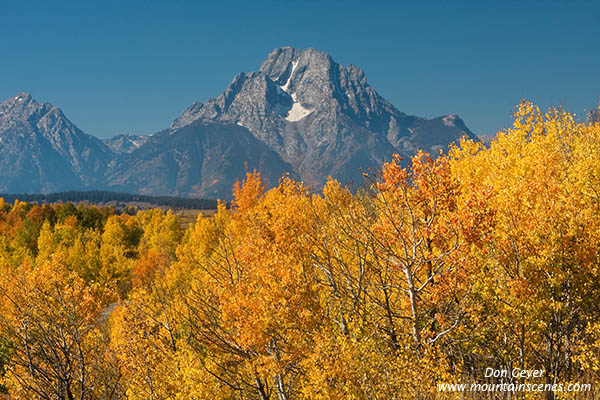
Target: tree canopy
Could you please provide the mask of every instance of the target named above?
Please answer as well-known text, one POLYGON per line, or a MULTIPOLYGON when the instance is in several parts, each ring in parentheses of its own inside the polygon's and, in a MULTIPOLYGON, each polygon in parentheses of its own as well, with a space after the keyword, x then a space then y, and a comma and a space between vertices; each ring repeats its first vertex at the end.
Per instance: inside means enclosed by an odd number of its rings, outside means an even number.
MULTIPOLYGON (((579 122, 559 108, 543 112, 527 101, 516 108, 514 126, 498 134, 488 146, 465 138, 446 154, 419 154, 407 162, 396 156, 371 177, 369 185, 354 192, 331 179, 320 193, 312 193, 301 183, 284 176, 276 187, 267 191, 259 173, 250 173, 233 188, 234 200, 230 205, 219 203, 213 217, 199 216, 196 222, 184 230, 174 214, 156 209, 120 216, 112 208, 69 204, 40 205, 0 199, 0 384, 11 399, 279 399, 402 399, 461 398, 467 394, 438 392, 438 383, 482 382, 485 368, 544 369, 538 383, 599 382, 600 372, 600 124, 579 122)), ((581 393, 546 392, 546 398, 584 398, 581 393)), ((540 393, 520 393, 525 398, 540 398, 540 393)), ((508 377, 508 382, 523 383, 526 378, 508 377)))

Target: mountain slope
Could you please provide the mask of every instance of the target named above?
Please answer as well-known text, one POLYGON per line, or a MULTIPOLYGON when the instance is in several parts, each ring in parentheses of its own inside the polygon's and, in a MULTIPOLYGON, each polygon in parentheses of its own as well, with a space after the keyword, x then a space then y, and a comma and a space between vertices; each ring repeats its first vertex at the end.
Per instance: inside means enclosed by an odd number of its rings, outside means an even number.
POLYGON ((0 188, 2 192, 46 192, 96 186, 101 184, 108 163, 113 158, 113 152, 95 137, 85 134, 66 118, 60 109, 47 103, 39 104, 27 93, 20 93, 0 104, 0 188))
POLYGON ((213 198, 230 198, 233 183, 244 178, 246 171, 259 170, 270 185, 275 185, 283 174, 291 170, 290 166, 281 160, 279 156, 256 138, 245 128, 231 124, 197 121, 172 132, 164 131, 148 137, 143 145, 129 153, 123 154, 110 168, 107 174, 107 183, 110 188, 120 190, 133 191, 144 194, 167 195, 213 198))

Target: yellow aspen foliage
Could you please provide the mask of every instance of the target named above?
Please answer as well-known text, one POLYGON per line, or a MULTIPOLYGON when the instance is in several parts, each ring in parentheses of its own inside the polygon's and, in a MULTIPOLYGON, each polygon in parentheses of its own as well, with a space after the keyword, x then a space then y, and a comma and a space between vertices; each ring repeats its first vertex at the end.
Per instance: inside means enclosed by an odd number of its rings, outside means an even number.
MULTIPOLYGON (((215 215, 199 218, 184 231, 174 213, 152 210, 119 216, 115 210, 66 204, 38 206, 17 201, 13 204, 0 203, 0 393, 7 390, 11 399, 154 400, 440 399, 483 398, 481 393, 439 392, 439 383, 540 383, 544 384, 593 383, 595 389, 579 398, 579 393, 518 393, 518 399, 598 398, 600 358, 600 125, 581 123, 560 108, 543 111, 525 100, 516 108, 512 127, 498 134, 489 144, 463 139, 445 155, 418 154, 409 161, 395 156, 356 191, 330 179, 321 191, 312 192, 303 184, 285 176, 269 191, 257 171, 234 186, 231 204, 219 203, 215 215), (486 369, 545 370, 541 377, 483 377, 486 369)), ((509 398, 498 391, 485 398, 509 398)))
POLYGON ((141 288, 132 291, 126 305, 117 306, 111 315, 111 345, 117 355, 122 376, 127 388, 126 394, 128 399, 174 399, 180 387, 176 355, 177 351, 177 334, 175 330, 177 326, 173 315, 168 312, 169 304, 162 304, 154 299, 152 294, 141 288))
POLYGON ((136 217, 140 222, 143 233, 139 245, 139 253, 143 254, 148 251, 152 251, 163 254, 171 260, 175 259, 175 251, 183 236, 183 232, 177 217, 169 210, 166 214, 158 209, 138 213, 136 217))
POLYGON ((6 271, 0 284, 0 326, 3 338, 8 341, 10 348, 9 357, 3 382, 9 390, 12 399, 83 398, 97 398, 112 392, 117 380, 109 377, 111 367, 107 344, 101 328, 103 313, 114 297, 111 291, 94 286, 87 286, 83 280, 57 262, 45 262, 36 267, 25 265, 11 271, 6 271))
POLYGON ((482 340, 476 345, 478 356, 494 355, 496 365, 514 364, 522 368, 540 366, 546 367, 546 383, 554 382, 559 376, 566 378, 577 375, 579 367, 572 357, 578 352, 576 344, 585 333, 588 317, 597 313, 592 303, 597 303, 598 281, 599 216, 594 193, 597 186, 594 170, 600 160, 597 144, 600 132, 596 127, 575 122, 570 114, 554 108, 544 113, 530 103, 524 102, 516 109, 514 126, 505 132, 500 132, 487 149, 466 141, 452 152, 454 173, 464 186, 492 192, 491 203, 495 213, 495 226, 491 240, 480 260, 482 267, 476 288, 479 293, 480 305, 477 315, 482 340))
POLYGON ((189 327, 197 352, 205 351, 207 358, 205 364, 207 371, 238 391, 262 398, 269 398, 271 391, 281 398, 291 398, 294 388, 291 384, 298 374, 299 361, 312 344, 311 333, 317 331, 322 317, 307 247, 308 240, 303 237, 311 222, 310 197, 306 188, 288 179, 283 179, 279 187, 262 194, 263 185, 258 174, 248 174, 246 183, 237 186, 232 211, 221 207, 212 222, 200 221, 178 252, 181 262, 192 266, 195 272, 186 300, 189 327))
POLYGON ((138 254, 136 250, 143 232, 135 218, 123 215, 125 216, 113 216, 109 217, 106 223, 101 237, 100 258, 101 270, 97 273, 100 285, 108 285, 116 283, 120 295, 124 297, 131 285, 131 275, 134 268, 134 262, 138 254))

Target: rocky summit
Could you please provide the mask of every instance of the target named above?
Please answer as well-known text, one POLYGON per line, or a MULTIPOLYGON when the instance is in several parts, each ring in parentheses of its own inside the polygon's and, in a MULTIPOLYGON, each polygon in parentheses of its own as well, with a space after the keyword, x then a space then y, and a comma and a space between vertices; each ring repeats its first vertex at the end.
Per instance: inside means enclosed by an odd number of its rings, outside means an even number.
POLYGON ((326 53, 313 49, 300 50, 286 47, 273 50, 262 64, 258 72, 238 74, 219 98, 204 103, 193 103, 171 126, 170 130, 176 130, 196 120, 223 122, 245 127, 257 138, 274 150, 303 180, 314 188, 319 188, 330 175, 344 182, 360 183, 363 171, 389 160, 393 152, 409 157, 420 150, 436 153, 461 136, 476 137, 456 114, 430 120, 408 115, 399 111, 370 86, 363 71, 354 65, 345 67, 338 64, 326 53))
POLYGON ((108 164, 114 157, 113 152, 98 139, 84 133, 68 120, 60 109, 47 103, 39 104, 27 93, 19 93, 0 104, 0 192, 9 193, 21 193, 25 192, 36 193, 96 187, 102 185, 108 164))
POLYGON ((396 152, 407 158, 421 150, 436 154, 463 135, 477 139, 456 114, 429 119, 408 115, 398 110, 370 86, 363 71, 354 65, 341 66, 326 53, 313 49, 302 50, 286 47, 272 50, 257 72, 239 73, 221 95, 204 103, 194 102, 166 130, 147 136, 121 135, 103 141, 83 133, 65 117, 61 110, 49 104, 38 104, 27 94, 19 94, 0 105, 0 192, 45 192, 84 187, 163 195, 230 198, 233 183, 243 178, 246 171, 256 169, 262 173, 269 185, 275 185, 281 175, 288 173, 317 191, 329 176, 355 186, 362 182, 362 173, 387 161, 396 152))

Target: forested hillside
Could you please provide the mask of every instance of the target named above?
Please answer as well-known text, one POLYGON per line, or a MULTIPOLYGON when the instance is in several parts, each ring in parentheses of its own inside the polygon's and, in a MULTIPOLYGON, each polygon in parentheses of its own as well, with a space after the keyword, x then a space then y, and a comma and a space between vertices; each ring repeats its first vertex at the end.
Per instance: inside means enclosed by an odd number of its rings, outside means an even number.
POLYGON ((185 231, 171 212, 143 211, 134 216, 116 214, 109 208, 0 202, 0 383, 11 399, 279 399, 409 399, 516 398, 510 394, 438 393, 438 383, 501 382, 483 376, 486 368, 545 370, 539 379, 506 378, 502 382, 547 384, 592 383, 592 393, 556 391, 518 393, 519 398, 597 398, 600 368, 600 125, 579 123, 568 113, 552 109, 545 113, 526 101, 516 108, 514 127, 499 133, 489 146, 465 138, 446 155, 417 154, 407 169, 399 156, 382 166, 369 187, 355 193, 331 179, 318 195, 302 184, 284 176, 277 187, 266 191, 259 173, 251 173, 233 188, 234 200, 229 208, 220 203, 214 217, 201 217, 185 231))

